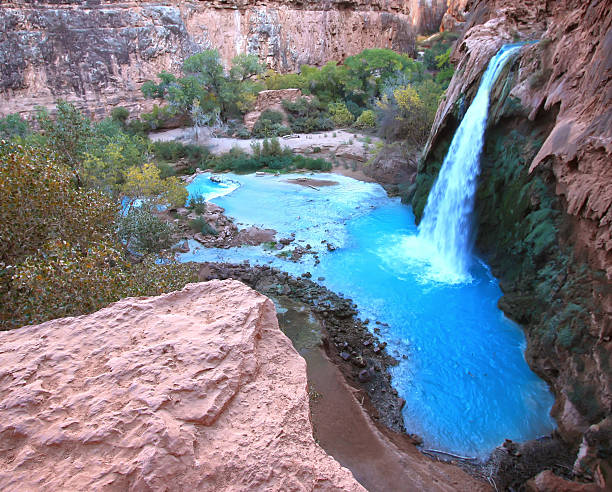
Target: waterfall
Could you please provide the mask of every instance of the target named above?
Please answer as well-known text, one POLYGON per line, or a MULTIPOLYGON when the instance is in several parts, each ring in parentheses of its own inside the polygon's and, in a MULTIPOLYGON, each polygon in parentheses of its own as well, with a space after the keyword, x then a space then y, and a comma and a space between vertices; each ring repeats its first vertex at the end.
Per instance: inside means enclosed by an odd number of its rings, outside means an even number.
POLYGON ((478 176, 480 172, 480 156, 482 149, 489 107, 490 92, 495 82, 506 63, 520 48, 523 44, 509 44, 503 46, 491 60, 482 79, 476 96, 466 113, 454 136, 438 177, 429 195, 423 218, 419 228, 419 238, 432 246, 448 270, 454 274, 463 277, 467 276, 470 265, 472 240, 470 223, 473 210, 478 176))

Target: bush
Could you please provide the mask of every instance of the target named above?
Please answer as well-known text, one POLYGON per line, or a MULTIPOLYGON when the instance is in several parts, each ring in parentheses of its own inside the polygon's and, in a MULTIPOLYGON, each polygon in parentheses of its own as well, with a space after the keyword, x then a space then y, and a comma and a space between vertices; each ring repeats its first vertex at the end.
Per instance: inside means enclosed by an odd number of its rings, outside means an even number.
POLYGON ((184 206, 188 193, 183 183, 177 177, 169 177, 162 180, 160 171, 155 165, 148 163, 141 166, 133 166, 129 168, 126 174, 125 181, 122 186, 122 195, 131 203, 140 200, 144 201, 149 208, 158 205, 184 206))
POLYGON ((265 110, 260 116, 260 117, 253 127, 252 135, 258 138, 264 138, 287 135, 291 133, 291 129, 282 124, 284 116, 279 111, 265 110))
POLYGON ((294 73, 282 74, 269 70, 266 74, 265 81, 266 89, 271 90, 277 90, 294 88, 301 89, 303 93, 308 91, 307 86, 307 82, 304 77, 299 74, 294 73))
POLYGON ((116 122, 120 123, 123 127, 124 126, 130 114, 128 109, 124 107, 117 107, 112 109, 111 114, 111 119, 116 122))
POLYGON ((269 121, 272 123, 277 123, 279 124, 283 122, 283 118, 284 118, 283 114, 277 111, 269 110, 264 110, 260 116, 260 119, 269 121))
POLYGON ((215 228, 208 223, 205 219, 200 217, 189 221, 189 224, 192 230, 196 232, 200 233, 204 235, 217 235, 218 233, 215 228))
POLYGON ((206 202, 202 196, 197 196, 199 197, 193 198, 189 201, 188 208, 192 210, 193 210, 193 212, 199 215, 204 214, 206 211, 206 202))
POLYGON ((242 139, 250 139, 252 135, 250 131, 243 125, 239 125, 235 130, 233 135, 237 138, 242 139))
POLYGON ((216 171, 232 171, 238 173, 249 173, 264 169, 269 169, 277 171, 288 171, 298 169, 305 169, 327 171, 331 170, 331 163, 322 159, 313 159, 297 155, 292 155, 290 151, 284 150, 279 155, 276 150, 271 150, 272 145, 270 143, 266 151, 262 148, 256 155, 250 156, 244 153, 232 152, 215 158, 214 163, 216 171), (275 152, 273 155, 269 152, 275 152))
POLYGON ((436 71, 439 67, 440 57, 448 52, 450 55, 450 49, 453 42, 457 39, 458 35, 455 33, 448 32, 446 33, 441 33, 428 49, 425 50, 423 59, 426 69, 436 71))
POLYGON ((311 170, 330 171, 332 167, 331 163, 321 158, 314 159, 305 157, 300 155, 296 155, 293 159, 293 165, 295 169, 306 169, 311 170))
POLYGON ((354 115, 350 112, 345 103, 331 103, 329 106, 329 111, 332 120, 336 126, 340 127, 344 127, 349 126, 353 123, 355 119, 354 115))
POLYGON ((296 133, 309 133, 334 129, 334 124, 325 111, 323 106, 317 98, 310 100, 306 98, 301 98, 294 102, 290 101, 283 101, 282 104, 288 114, 291 130, 296 133))
POLYGON ((176 226, 158 217, 145 208, 132 208, 127 215, 120 217, 118 224, 118 233, 119 237, 126 245, 129 250, 144 254, 157 253, 169 248, 172 244, 172 235, 177 232, 176 226))
MULTIPOLYGON (((197 271, 192 267, 173 263, 155 264, 155 258, 145 257, 141 263, 133 264, 125 259, 125 251, 117 235, 119 204, 111 197, 98 191, 75 186, 73 181, 74 173, 54 152, 37 148, 0 143, 0 192, 3 198, 0 206, 0 329, 9 329, 27 324, 38 323, 58 317, 86 314, 127 296, 154 295, 182 288, 187 283, 197 281, 197 271)), ((61 124, 69 131, 76 130, 70 118, 52 122, 55 142, 72 141, 62 136, 61 124)), ((97 145, 95 140, 90 140, 87 146, 97 145)), ((142 249, 151 249, 145 240, 142 249)))
POLYGON ((164 162, 157 162, 156 165, 160 172, 160 175, 161 179, 165 179, 176 175, 176 171, 173 166, 170 165, 164 162))
POLYGON ((347 109, 351 112, 355 119, 359 117, 365 109, 354 102, 350 100, 348 100, 347 102, 346 100, 346 105, 347 109))
POLYGON ((0 140, 4 139, 9 140, 15 137, 25 137, 32 132, 27 122, 18 114, 10 114, 5 117, 0 119, 0 140))
POLYGON ((364 110, 354 124, 355 128, 363 129, 372 128, 376 126, 376 115, 374 111, 370 110, 364 110))
POLYGON ((443 92, 442 87, 430 78, 417 83, 389 87, 387 92, 377 103, 379 115, 379 135, 390 141, 404 140, 413 146, 421 146, 426 142, 434 120, 440 98, 443 92))
POLYGON ((156 158, 169 162, 175 162, 181 159, 187 159, 190 164, 197 166, 201 166, 205 164, 209 157, 210 153, 207 148, 201 146, 190 144, 186 145, 176 141, 166 141, 168 142, 157 141, 152 144, 152 151, 156 158))
POLYGON ((450 66, 444 68, 439 71, 435 78, 436 83, 440 85, 443 90, 447 88, 454 74, 454 68, 450 66))
POLYGON ((141 120, 146 126, 149 130, 156 130, 164 127, 166 123, 177 115, 176 111, 173 107, 169 106, 165 106, 161 107, 156 104, 153 107, 151 113, 145 113, 141 115, 141 120))
POLYGON ((273 123, 267 120, 263 120, 259 119, 253 127, 252 136, 258 138, 265 138, 288 135, 291 134, 291 128, 288 127, 281 124, 273 123))

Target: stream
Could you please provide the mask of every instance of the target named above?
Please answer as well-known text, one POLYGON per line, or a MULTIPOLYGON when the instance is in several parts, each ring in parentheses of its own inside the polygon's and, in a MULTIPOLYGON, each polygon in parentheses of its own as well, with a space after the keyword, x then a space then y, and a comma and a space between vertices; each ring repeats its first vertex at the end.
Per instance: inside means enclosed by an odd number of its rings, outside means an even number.
POLYGON ((389 198, 381 186, 338 175, 322 174, 309 175, 312 179, 334 180, 338 184, 315 189, 286 181, 303 175, 264 176, 223 174, 219 184, 210 180, 210 174, 200 174, 188 187, 191 196, 203 196, 224 208, 241 228, 253 225, 277 230, 277 239, 295 236, 295 241, 280 250, 263 245, 223 249, 206 248, 190 240, 190 252, 180 255, 181 261, 268 264, 296 276, 310 271, 313 280, 354 300, 363 319, 370 319, 370 329, 380 328, 380 338, 388 343, 387 351, 400 361, 392 370, 393 384, 406 403, 403 414, 407 430, 422 435, 426 447, 468 456, 485 457, 506 438, 522 441, 549 434, 555 426, 548 413, 554 400, 546 384, 529 369, 524 357, 526 342, 521 328, 506 318, 496 305, 501 293, 497 282, 484 262, 473 255, 468 274, 459 275, 449 270, 437 251, 419 238, 412 211, 396 198, 389 198), (316 264, 315 255, 306 253, 298 263, 287 258, 297 245, 316 252, 320 263, 316 264))

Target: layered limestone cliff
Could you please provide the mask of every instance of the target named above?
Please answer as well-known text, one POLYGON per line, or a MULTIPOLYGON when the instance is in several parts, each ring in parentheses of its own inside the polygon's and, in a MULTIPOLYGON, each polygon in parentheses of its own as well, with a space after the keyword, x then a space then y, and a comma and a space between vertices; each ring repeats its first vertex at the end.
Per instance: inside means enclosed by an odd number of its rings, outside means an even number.
POLYGON ((334 490, 363 491, 350 472, 323 451, 314 441, 310 420, 305 363, 279 328, 272 301, 237 281, 213 281, 185 286, 184 290, 152 298, 127 298, 88 316, 61 319, 0 334, 0 490, 334 490))
MULTIPOLYGON (((476 203, 477 245, 499 277, 504 295, 499 306, 525 327, 529 342, 527 357, 532 367, 550 383, 558 399, 553 411, 564 437, 577 444, 586 430, 612 413, 612 10, 610 1, 476 0, 452 2, 449 17, 456 18, 465 7, 465 31, 455 48, 456 73, 440 107, 410 198, 418 219, 421 215, 430 189, 438 173, 454 132, 475 94, 488 61, 503 44, 521 40, 539 42, 525 46, 516 60, 506 67, 492 93, 492 103, 481 163, 482 170, 476 203)), ((599 444, 602 457, 611 451, 609 444, 599 444)))
POLYGON ((302 64, 320 65, 332 60, 340 61, 367 48, 384 47, 412 53, 416 34, 437 29, 446 9, 446 0, 304 0, 296 2, 285 0, 268 0, 252 2, 244 0, 206 0, 130 1, 74 0, 35 2, 28 0, 14 0, 0 4, 0 116, 15 112, 28 113, 37 105, 51 106, 57 98, 66 98, 98 116, 105 116, 110 108, 121 105, 137 112, 149 108, 139 92, 140 85, 164 70, 178 74, 185 58, 204 49, 217 48, 226 64, 239 53, 255 54, 269 67, 282 71, 297 71, 302 64))

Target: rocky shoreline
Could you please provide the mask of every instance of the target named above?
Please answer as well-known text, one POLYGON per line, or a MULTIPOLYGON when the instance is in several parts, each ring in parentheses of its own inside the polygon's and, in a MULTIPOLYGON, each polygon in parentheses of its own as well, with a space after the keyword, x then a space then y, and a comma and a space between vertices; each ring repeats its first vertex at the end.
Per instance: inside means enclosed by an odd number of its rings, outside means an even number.
MULTIPOLYGON (((246 264, 202 263, 200 267, 199 276, 200 281, 233 279, 241 281, 264 295, 272 297, 282 295, 309 305, 319 319, 326 332, 322 342, 326 352, 332 361, 340 368, 350 385, 359 390, 364 398, 364 405, 374 420, 395 432, 402 434, 406 432, 401 411, 404 403, 392 385, 388 368, 397 364, 396 360, 386 352, 386 344, 368 330, 367 324, 357 317, 356 305, 349 299, 342 297, 306 278, 297 278, 269 266, 253 266, 246 264)), ((415 443, 421 442, 417 436, 412 436, 415 443)))
MULTIPOLYGON (((264 265, 213 263, 196 263, 201 281, 233 279, 241 281, 264 295, 274 299, 283 296, 309 305, 325 332, 322 340, 323 348, 329 358, 340 370, 349 385, 355 389, 361 404, 381 431, 402 450, 407 445, 421 445, 423 440, 417 435, 408 433, 403 421, 402 410, 405 403, 392 385, 389 369, 398 363, 386 350, 386 343, 376 336, 380 323, 374 319, 372 332, 368 327, 370 320, 360 320, 353 301, 333 292, 311 280, 308 272, 297 278, 283 271, 264 265)), ((494 450, 486 461, 421 449, 429 458, 454 464, 476 478, 503 487, 523 487, 528 480, 544 470, 554 469, 557 475, 570 479, 575 452, 556 434, 523 443, 508 441, 494 450)), ((255 228, 239 230, 231 218, 227 217, 221 207, 208 202, 201 217, 221 233, 214 235, 192 234, 188 236, 206 247, 227 248, 247 244, 276 243, 275 231, 255 228)), ((290 258, 298 262, 303 254, 315 252, 298 246, 290 258)), ((187 230, 188 210, 179 210, 183 230, 187 230)), ((285 246, 293 241, 292 236, 279 242, 285 246)), ((188 252, 188 244, 186 240, 179 251, 188 252)))
MULTIPOLYGON (((421 446, 423 440, 417 435, 408 433, 403 421, 402 410, 405 403, 392 385, 389 368, 397 364, 397 360, 387 352, 385 343, 376 336, 377 328, 371 332, 368 327, 372 321, 359 319, 356 307, 352 300, 335 293, 304 276, 297 278, 277 269, 264 265, 209 263, 196 264, 199 269, 199 281, 232 279, 240 281, 272 299, 281 296, 301 302, 309 306, 325 331, 322 342, 324 350, 331 361, 340 369, 348 384, 357 391, 356 396, 381 431, 400 449, 405 450, 407 445, 421 446)), ((486 462, 425 449, 419 449, 430 458, 456 465, 477 479, 496 485, 502 490, 524 487, 532 477, 545 470, 554 470, 556 474, 570 479, 575 453, 555 432, 552 436, 546 436, 522 443, 507 440, 492 452, 486 462)))

